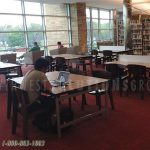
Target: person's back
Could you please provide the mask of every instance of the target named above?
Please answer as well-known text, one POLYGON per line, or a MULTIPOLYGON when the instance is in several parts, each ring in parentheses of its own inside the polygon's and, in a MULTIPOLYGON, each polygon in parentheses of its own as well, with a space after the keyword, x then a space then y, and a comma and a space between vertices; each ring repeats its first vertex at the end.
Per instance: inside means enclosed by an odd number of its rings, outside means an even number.
POLYGON ((49 97, 47 101, 46 99, 48 98, 43 98, 41 94, 41 89, 42 91, 46 91, 50 93, 51 93, 51 87, 52 89, 50 82, 48 80, 46 75, 45 74, 49 65, 49 63, 46 59, 42 58, 39 58, 35 63, 34 68, 35 69, 31 70, 25 75, 20 87, 20 88, 28 92, 30 103, 30 110, 31 112, 35 110, 35 109, 39 109, 39 107, 44 107, 42 106, 43 104, 45 108, 46 106, 47 107, 47 103, 49 103, 49 97), (45 104, 46 102, 46 105, 45 104))
POLYGON ((42 72, 38 70, 33 69, 27 73, 24 78, 21 84, 20 88, 26 91, 27 91, 27 92, 29 96, 30 103, 32 103, 37 100, 40 96, 40 85, 38 84, 41 84, 39 83, 44 84, 44 81, 47 81, 47 79, 46 75, 42 72))
POLYGON ((34 47, 29 50, 29 52, 31 52, 40 51, 40 48, 38 44, 36 43, 38 42, 34 42, 34 47))

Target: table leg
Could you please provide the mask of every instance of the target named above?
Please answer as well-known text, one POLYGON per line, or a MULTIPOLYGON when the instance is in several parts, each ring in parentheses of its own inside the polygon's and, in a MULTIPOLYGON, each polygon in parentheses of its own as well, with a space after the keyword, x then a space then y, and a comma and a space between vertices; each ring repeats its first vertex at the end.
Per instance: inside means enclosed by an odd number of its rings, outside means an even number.
POLYGON ((57 97, 56 100, 56 109, 57 123, 57 133, 59 138, 61 138, 61 128, 60 125, 61 127, 60 120, 60 108, 59 101, 59 97, 57 97))

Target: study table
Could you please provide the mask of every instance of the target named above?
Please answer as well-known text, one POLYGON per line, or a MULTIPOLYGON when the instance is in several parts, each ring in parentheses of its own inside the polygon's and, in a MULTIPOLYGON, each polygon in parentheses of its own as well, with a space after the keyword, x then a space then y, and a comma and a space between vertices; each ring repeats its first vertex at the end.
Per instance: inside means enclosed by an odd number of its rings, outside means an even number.
POLYGON ((18 70, 19 77, 20 76, 22 76, 21 65, 10 63, 0 62, 0 74, 4 74, 2 73, 10 70, 10 69, 14 69, 17 68, 18 70))
MULTIPOLYGON (((70 98, 74 96, 84 94, 82 93, 87 93, 96 89, 103 84, 106 88, 108 79, 97 78, 89 76, 78 75, 74 74, 70 74, 69 81, 69 85, 64 88, 60 87, 62 86, 56 87, 52 87, 52 93, 56 95, 56 107, 57 125, 57 131, 58 137, 61 137, 61 129, 72 124, 76 124, 75 123, 90 117, 95 116, 101 113, 102 112, 98 109, 97 111, 86 115, 75 119, 72 121, 62 125, 60 123, 60 101, 63 100, 70 98)), ((55 71, 54 72, 50 72, 46 73, 46 75, 49 81, 56 79, 59 73, 60 72, 55 71)), ((12 84, 15 85, 19 86, 21 83, 23 79, 23 77, 17 77, 10 80, 14 83, 12 84)), ((11 85, 8 90, 10 92, 7 94, 10 94, 11 88, 12 90, 11 85)), ((107 92, 105 95, 105 99, 107 102, 107 92)), ((9 102, 9 99, 8 100, 9 102)))
POLYGON ((119 61, 107 62, 105 63, 108 64, 116 64, 126 66, 130 64, 140 65, 144 66, 148 69, 150 69, 150 56, 146 55, 119 55, 118 60, 119 61))
POLYGON ((72 60, 89 60, 90 68, 92 70, 93 70, 92 67, 92 55, 86 54, 82 55, 72 54, 60 54, 58 55, 50 55, 54 58, 59 57, 63 57, 67 60, 67 64, 69 67, 69 62, 72 60))

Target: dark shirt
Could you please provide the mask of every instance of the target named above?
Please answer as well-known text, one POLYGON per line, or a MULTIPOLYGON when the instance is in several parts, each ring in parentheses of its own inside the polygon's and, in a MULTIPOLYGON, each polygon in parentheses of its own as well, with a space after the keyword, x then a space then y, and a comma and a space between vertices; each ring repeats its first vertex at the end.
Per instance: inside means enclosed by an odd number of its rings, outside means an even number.
POLYGON ((35 46, 28 51, 31 52, 40 51, 40 47, 39 46, 35 46))

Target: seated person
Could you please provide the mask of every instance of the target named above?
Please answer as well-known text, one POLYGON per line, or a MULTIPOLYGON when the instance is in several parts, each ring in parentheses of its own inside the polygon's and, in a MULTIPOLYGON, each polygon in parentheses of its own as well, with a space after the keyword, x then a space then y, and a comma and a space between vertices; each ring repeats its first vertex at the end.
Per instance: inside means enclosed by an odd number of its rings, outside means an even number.
POLYGON ((41 93, 41 88, 42 90, 42 91, 46 91, 49 93, 51 93, 51 89, 52 87, 45 74, 49 65, 49 63, 46 59, 42 58, 39 58, 35 63, 34 67, 35 68, 26 73, 22 82, 20 88, 28 92, 30 103, 28 109, 29 112, 34 112, 44 108, 50 114, 52 114, 55 109, 55 100, 54 96, 42 96, 41 93))
POLYGON ((29 52, 40 51, 40 48, 37 42, 34 42, 34 47, 29 50, 29 52))
MULTIPOLYGON (((32 43, 34 44, 33 48, 32 48, 27 52, 31 52, 40 51, 40 48, 37 42, 32 43)), ((20 56, 19 59, 23 58, 24 56, 24 54, 20 56)))
POLYGON ((57 42, 58 49, 61 48, 63 48, 64 47, 61 42, 57 42))

